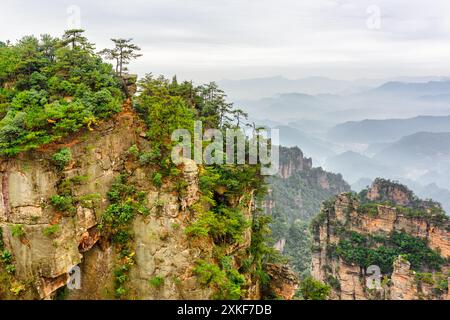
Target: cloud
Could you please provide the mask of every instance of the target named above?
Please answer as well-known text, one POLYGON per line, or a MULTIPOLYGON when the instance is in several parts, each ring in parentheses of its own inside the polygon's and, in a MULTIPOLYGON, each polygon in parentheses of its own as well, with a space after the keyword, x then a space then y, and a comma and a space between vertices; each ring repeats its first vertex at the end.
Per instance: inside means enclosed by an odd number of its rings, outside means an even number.
POLYGON ((110 1, 66 0, 60 1, 4 0, 0 14, 0 38, 15 40, 26 34, 50 33, 56 35, 66 29, 70 16, 66 11, 69 6, 74 5, 80 8, 81 25, 88 31, 88 36, 101 47, 107 46, 110 37, 133 37, 142 48, 145 55, 130 67, 140 73, 150 71, 167 74, 178 72, 184 77, 200 80, 217 80, 224 77, 235 78, 280 74, 292 77, 319 75, 348 78, 433 74, 441 73, 450 74, 450 16, 450 4, 445 0, 424 3, 419 0, 333 0, 298 1, 294 0, 145 0, 110 1), (377 6, 380 16, 380 28, 369 29, 366 22, 374 16, 366 11, 370 6, 377 6))

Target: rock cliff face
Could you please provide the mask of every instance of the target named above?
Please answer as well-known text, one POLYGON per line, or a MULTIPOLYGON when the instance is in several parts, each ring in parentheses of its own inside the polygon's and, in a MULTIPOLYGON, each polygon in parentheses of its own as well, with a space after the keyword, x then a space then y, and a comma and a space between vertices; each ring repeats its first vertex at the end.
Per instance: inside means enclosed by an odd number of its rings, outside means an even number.
POLYGON ((334 195, 344 192, 350 191, 350 187, 343 179, 341 175, 327 172, 320 168, 312 168, 312 158, 306 158, 298 147, 287 148, 285 147, 280 147, 280 165, 278 175, 269 179, 270 188, 268 197, 266 197, 265 210, 270 214, 276 214, 281 211, 290 220, 302 219, 306 220, 319 210, 321 202, 334 195))
MULTIPOLYGON (((138 162, 129 160, 128 151, 134 144, 143 150, 149 150, 151 142, 146 139, 144 125, 128 106, 121 113, 110 120, 102 123, 92 131, 81 132, 63 141, 12 159, 3 159, 0 164, 0 225, 3 245, 12 255, 16 270, 14 278, 3 272, 0 281, 0 299, 46 299, 55 297, 57 289, 66 285, 69 275, 78 265, 81 277, 81 288, 67 291, 67 299, 107 299, 114 298, 113 276, 118 256, 114 245, 102 237, 99 227, 100 217, 109 204, 107 194, 114 180, 122 173, 127 173, 130 177, 128 182, 145 194, 145 202, 149 204, 150 215, 135 217, 132 224, 134 239, 135 264, 131 270, 128 285, 131 289, 128 298, 143 299, 208 299, 212 297, 212 289, 200 285, 193 271, 195 261, 212 255, 213 243, 189 239, 183 230, 196 214, 187 209, 200 197, 198 186, 198 166, 187 158, 182 166, 182 178, 187 186, 182 196, 167 185, 157 188, 150 182, 155 171, 150 168, 140 166, 138 162), (66 215, 50 204, 51 197, 57 194, 63 183, 71 180, 72 195, 76 199, 74 214, 66 215), (71 149, 72 159, 63 170, 57 170, 52 162, 52 154, 64 147, 71 149), (165 280, 156 286, 148 281, 154 278, 165 280)), ((243 242, 227 254, 237 258, 233 262, 238 267, 251 243, 251 229, 249 228, 243 242)), ((246 298, 257 299, 261 297, 258 282, 254 283, 247 275, 246 298)), ((254 201, 249 197, 247 218, 251 218, 254 201)))
POLYGON ((342 192, 350 191, 350 186, 343 180, 341 175, 326 172, 321 168, 313 168, 311 158, 306 158, 298 147, 289 148, 280 147, 280 166, 278 175, 268 179, 270 189, 264 203, 265 212, 272 215, 274 221, 272 225, 273 237, 276 242, 275 248, 284 254, 292 257, 291 262, 298 273, 309 273, 310 257, 310 241, 307 224, 311 217, 320 210, 320 204, 327 199, 342 192))
POLYGON ((297 147, 290 148, 282 147, 280 149, 280 161, 279 174, 282 178, 286 179, 290 177, 294 173, 300 171, 306 171, 312 168, 312 158, 305 158, 302 151, 297 147))
POLYGON ((448 287, 450 247, 449 219, 433 213, 434 207, 428 202, 417 200, 406 187, 377 179, 370 189, 364 192, 360 200, 351 194, 340 194, 332 202, 325 205, 321 213, 313 223, 313 238, 312 273, 315 278, 328 283, 333 288, 331 299, 389 299, 398 300, 421 299, 448 299, 448 287), (434 251, 442 265, 438 268, 423 266, 421 270, 413 270, 407 257, 416 253, 417 248, 411 245, 398 248, 387 240, 394 234, 405 234, 406 239, 422 239, 426 246, 434 251), (372 271, 367 269, 369 265, 362 265, 356 262, 359 257, 367 253, 368 264, 376 254, 392 258, 395 253, 399 254, 390 266, 385 267, 388 271, 381 270, 380 285, 375 287, 368 285, 367 281, 371 279, 372 271), (366 251, 362 251, 360 244, 366 238, 371 239, 366 251), (422 211, 412 211, 404 208, 415 205, 422 211), (377 203, 374 200, 390 201, 389 205, 377 203), (349 237, 353 237, 357 241, 350 245, 349 237))
POLYGON ((269 264, 266 266, 266 270, 271 279, 269 286, 270 294, 276 297, 281 298, 288 300, 292 299, 296 293, 299 285, 299 280, 297 275, 287 266, 276 264, 269 264))

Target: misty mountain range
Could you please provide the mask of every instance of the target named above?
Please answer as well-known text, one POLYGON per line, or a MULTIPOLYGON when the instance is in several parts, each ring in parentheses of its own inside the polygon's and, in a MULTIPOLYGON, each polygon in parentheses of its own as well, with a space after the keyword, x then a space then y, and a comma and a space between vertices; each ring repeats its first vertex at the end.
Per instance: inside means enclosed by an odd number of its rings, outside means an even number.
POLYGON ((432 76, 420 77, 399 77, 388 79, 374 79, 340 80, 332 79, 325 77, 309 77, 301 79, 290 79, 280 76, 273 77, 233 80, 226 79, 219 81, 219 85, 225 90, 231 99, 235 100, 250 99, 258 99, 262 97, 270 97, 277 94, 297 92, 312 95, 328 94, 337 95, 345 95, 362 92, 378 87, 391 82, 404 83, 421 83, 435 81, 442 81, 449 80, 449 77, 432 76))
POLYGON ((327 170, 340 174, 358 190, 377 177, 381 177, 398 180, 406 184, 422 197, 434 199, 441 202, 446 210, 450 213, 450 77, 402 78, 383 80, 366 80, 344 81, 318 77, 295 80, 278 77, 260 79, 238 80, 225 80, 221 82, 222 87, 229 93, 236 105, 249 113, 250 121, 280 130, 280 144, 287 146, 298 146, 312 159, 316 166, 322 166, 327 170))

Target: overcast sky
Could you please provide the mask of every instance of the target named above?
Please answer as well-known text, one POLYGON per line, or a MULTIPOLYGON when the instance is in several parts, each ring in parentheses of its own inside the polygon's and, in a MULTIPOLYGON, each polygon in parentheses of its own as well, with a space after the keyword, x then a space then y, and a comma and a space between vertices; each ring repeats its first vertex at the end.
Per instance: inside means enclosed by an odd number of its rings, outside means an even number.
POLYGON ((291 78, 300 78, 310 76, 326 76, 339 79, 380 78, 403 76, 450 75, 450 0, 370 0, 140 0, 38 0, 2 0, 0 15, 0 39, 13 41, 25 35, 47 33, 59 36, 65 29, 78 25, 87 30, 88 37, 97 44, 98 49, 108 46, 110 37, 132 37, 142 48, 143 57, 133 64, 130 69, 142 75, 147 72, 169 74, 177 73, 180 78, 201 81, 219 80, 225 78, 234 79, 281 75, 291 78))

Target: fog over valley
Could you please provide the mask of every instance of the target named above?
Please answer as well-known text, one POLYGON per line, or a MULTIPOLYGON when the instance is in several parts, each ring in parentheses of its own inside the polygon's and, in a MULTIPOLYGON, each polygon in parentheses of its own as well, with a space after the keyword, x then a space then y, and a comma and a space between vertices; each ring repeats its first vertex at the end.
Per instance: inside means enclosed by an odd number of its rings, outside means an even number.
POLYGON ((284 146, 297 146, 308 156, 312 157, 314 165, 336 173, 341 173, 357 192, 377 177, 391 178, 406 184, 423 197, 440 201, 446 210, 450 213, 450 81, 448 77, 433 76, 421 77, 400 77, 383 80, 365 80, 343 81, 320 77, 314 77, 292 80, 279 76, 274 77, 237 80, 223 80, 219 82, 235 104, 249 114, 249 122, 280 130, 280 144, 284 146))

